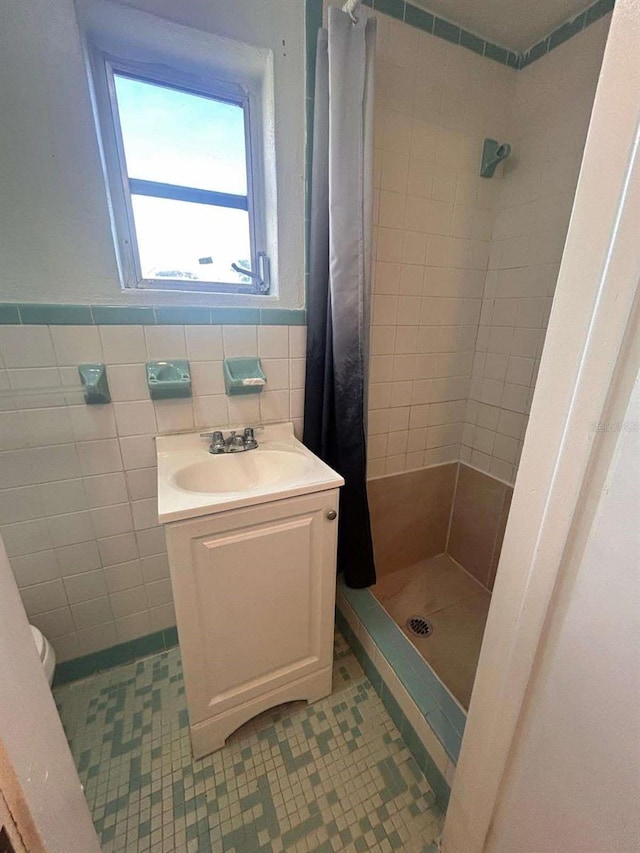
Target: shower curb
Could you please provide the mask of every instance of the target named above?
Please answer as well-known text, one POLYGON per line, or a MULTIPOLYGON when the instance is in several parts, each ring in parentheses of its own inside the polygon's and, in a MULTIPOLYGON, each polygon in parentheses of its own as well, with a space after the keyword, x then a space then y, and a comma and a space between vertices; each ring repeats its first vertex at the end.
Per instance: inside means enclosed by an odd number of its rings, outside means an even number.
POLYGON ((369 590, 350 590, 340 577, 338 582, 336 616, 337 624, 401 733, 414 758, 430 784, 441 807, 447 808, 467 715, 369 590))

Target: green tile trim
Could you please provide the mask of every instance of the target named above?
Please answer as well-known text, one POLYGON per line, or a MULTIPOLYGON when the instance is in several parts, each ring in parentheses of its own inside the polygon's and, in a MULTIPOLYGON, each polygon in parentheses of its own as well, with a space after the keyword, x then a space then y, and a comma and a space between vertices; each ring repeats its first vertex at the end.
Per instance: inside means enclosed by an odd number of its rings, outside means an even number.
POLYGON ((172 627, 77 658, 59 663, 55 668, 54 687, 78 680, 125 663, 130 663, 135 660, 173 647, 178 644, 177 627, 172 627))
POLYGON ((211 309, 208 307, 192 306, 157 306, 155 309, 156 324, 181 325, 191 324, 196 325, 208 325, 211 321, 211 309))
POLYGON ((306 56, 306 97, 313 100, 315 87, 315 70, 317 43, 317 34, 319 29, 321 29, 323 20, 323 7, 322 0, 306 0, 305 7, 305 24, 306 56))
POLYGON ((615 0, 598 0, 586 10, 586 15, 585 28, 613 10, 615 4, 615 0))
POLYGON ((520 55, 519 60, 519 69, 522 69, 536 60, 547 54, 549 49, 548 43, 548 39, 544 39, 536 44, 526 52, 520 55))
POLYGON ((131 306, 91 306, 95 325, 155 325, 156 321, 153 307, 131 306))
POLYGON ((461 30, 459 44, 464 47, 482 56, 484 55, 486 42, 480 38, 464 30, 461 30))
POLYGON ((485 45, 484 56, 506 66, 509 52, 504 48, 490 42, 486 42, 485 45))
POLYGON ((397 728, 418 766, 431 786, 439 806, 446 812, 450 796, 450 787, 399 705, 386 686, 378 670, 341 612, 336 608, 336 625, 352 649, 357 659, 397 728))
POLYGON ((153 634, 142 636, 131 641, 127 644, 131 655, 131 660, 135 660, 170 648, 176 644, 167 645, 164 630, 153 634))
POLYGON ((4 325, 9 324, 13 325, 21 323, 18 307, 17 305, 8 303, 2 303, 0 306, 0 324, 4 325))
POLYGON ((178 645, 178 637, 177 626, 174 626, 164 629, 163 633, 165 642, 165 648, 170 648, 174 646, 178 645))
POLYGON ((519 62, 520 58, 519 54, 515 53, 516 52, 509 51, 507 59, 507 65, 515 70, 519 70, 519 62))
POLYGON ((311 174, 312 170, 314 111, 315 83, 318 31, 322 28, 323 18, 323 0, 306 0, 305 5, 305 71, 306 75, 305 124, 305 238, 305 295, 307 291, 307 279, 309 267, 310 247, 311 174))
POLYGON ((365 0, 364 5, 372 7, 374 11, 385 14, 449 42, 458 45, 515 70, 520 70, 538 59, 614 9, 615 0, 599 0, 575 18, 563 24, 551 33, 546 38, 524 53, 519 53, 485 40, 454 23, 438 16, 422 7, 417 7, 406 0, 365 0))
POLYGON ((159 325, 163 324, 180 325, 306 325, 306 313, 304 309, 219 308, 204 306, 119 306, 68 304, 13 303, 0 303, 0 325, 159 325))
POLYGON ((461 34, 461 28, 444 19, 435 17, 433 33, 436 36, 454 44, 460 44, 461 34))
POLYGON ((577 16, 562 24, 534 46, 520 55, 519 62, 519 69, 523 69, 555 48, 559 46, 591 25, 613 10, 616 0, 597 0, 591 6, 577 16))
POLYGON ((564 24, 554 31, 549 37, 549 51, 563 43, 584 29, 586 18, 586 13, 583 13, 571 21, 564 24))
POLYGON ((407 2, 405 10, 405 16, 404 21, 408 24, 429 33, 433 33, 435 19, 434 15, 421 8, 418 8, 408 3, 407 2))
POLYGON ((339 588, 403 685, 407 690, 451 758, 457 762, 466 721, 466 714, 431 668, 368 589, 358 590, 349 589, 339 578, 339 588))
POLYGON ((306 312, 302 310, 272 309, 260 309, 260 325, 306 325, 306 312))
POLYGON ((89 305, 63 304, 45 304, 34 303, 18 305, 22 324, 55 325, 93 325, 93 320, 91 309, 89 305))
POLYGON ((212 318, 211 322, 216 325, 256 325, 260 324, 260 309, 256 308, 211 308, 212 318))
POLYGON ((403 21, 405 13, 405 4, 404 0, 374 0, 373 5, 374 11, 386 14, 399 20, 403 21))

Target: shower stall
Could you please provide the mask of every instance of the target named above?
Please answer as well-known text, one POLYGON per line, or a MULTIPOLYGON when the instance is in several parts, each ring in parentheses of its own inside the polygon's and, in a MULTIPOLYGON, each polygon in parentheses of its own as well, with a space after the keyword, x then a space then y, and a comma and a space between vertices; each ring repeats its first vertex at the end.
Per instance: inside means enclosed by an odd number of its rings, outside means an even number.
POLYGON ((374 183, 373 288, 368 397, 368 492, 378 582, 366 592, 340 588, 341 621, 368 666, 375 667, 400 707, 399 716, 416 732, 436 766, 429 781, 447 798, 459 752, 526 429, 610 20, 602 3, 598 13, 586 13, 580 31, 549 38, 526 54, 510 56, 475 46, 463 32, 450 39, 425 30, 417 13, 398 20, 379 14, 376 68, 374 183), (499 163, 486 170, 486 152, 495 149, 499 163))

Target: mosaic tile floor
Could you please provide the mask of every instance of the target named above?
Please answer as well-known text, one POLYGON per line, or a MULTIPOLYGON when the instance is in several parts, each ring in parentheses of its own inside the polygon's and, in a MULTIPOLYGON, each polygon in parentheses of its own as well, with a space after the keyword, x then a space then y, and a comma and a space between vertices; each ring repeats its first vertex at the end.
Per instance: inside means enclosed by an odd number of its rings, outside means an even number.
POLYGON ((178 648, 56 689, 55 695, 104 852, 215 853, 362 851, 434 853, 443 820, 432 792, 380 700, 341 635, 336 633, 334 656, 334 689, 331 696, 310 706, 294 702, 261 715, 234 733, 223 750, 196 762, 191 758, 180 656, 178 648))

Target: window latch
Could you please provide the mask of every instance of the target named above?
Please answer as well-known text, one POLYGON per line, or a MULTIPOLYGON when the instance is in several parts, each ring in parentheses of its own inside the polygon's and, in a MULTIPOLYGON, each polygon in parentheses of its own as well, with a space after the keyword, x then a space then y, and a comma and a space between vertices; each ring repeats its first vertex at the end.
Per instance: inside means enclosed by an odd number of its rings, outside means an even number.
POLYGON ((235 263, 231 263, 231 268, 240 275, 244 275, 250 278, 255 284, 257 291, 263 294, 268 294, 270 291, 270 266, 269 259, 264 252, 258 252, 257 259, 258 271, 257 273, 239 266, 235 263))

